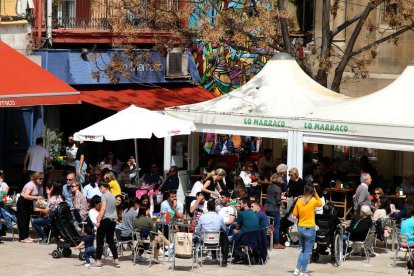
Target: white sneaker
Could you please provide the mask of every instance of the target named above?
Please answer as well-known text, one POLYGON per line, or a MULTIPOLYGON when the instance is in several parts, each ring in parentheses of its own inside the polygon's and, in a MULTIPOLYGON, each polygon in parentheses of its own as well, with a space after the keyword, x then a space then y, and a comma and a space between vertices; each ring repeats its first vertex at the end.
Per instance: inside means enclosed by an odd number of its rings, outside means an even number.
POLYGON ((84 266, 86 267, 88 267, 92 264, 88 263, 85 263, 84 266))
POLYGON ((293 272, 293 275, 298 276, 301 274, 300 270, 296 268, 295 269, 293 272))
POLYGON ((301 276, 311 276, 309 273, 305 272, 301 272, 300 275, 301 276))

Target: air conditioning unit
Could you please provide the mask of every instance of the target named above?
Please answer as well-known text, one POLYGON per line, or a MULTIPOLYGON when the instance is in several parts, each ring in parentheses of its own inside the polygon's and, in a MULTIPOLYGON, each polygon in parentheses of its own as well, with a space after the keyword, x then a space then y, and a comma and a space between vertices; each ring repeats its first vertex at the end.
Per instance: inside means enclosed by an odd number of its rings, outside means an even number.
POLYGON ((191 77, 188 71, 188 50, 187 48, 183 48, 179 47, 181 48, 174 48, 168 53, 166 63, 167 63, 166 78, 169 79, 178 79, 176 78, 184 79, 182 78, 187 79, 191 78, 191 77))

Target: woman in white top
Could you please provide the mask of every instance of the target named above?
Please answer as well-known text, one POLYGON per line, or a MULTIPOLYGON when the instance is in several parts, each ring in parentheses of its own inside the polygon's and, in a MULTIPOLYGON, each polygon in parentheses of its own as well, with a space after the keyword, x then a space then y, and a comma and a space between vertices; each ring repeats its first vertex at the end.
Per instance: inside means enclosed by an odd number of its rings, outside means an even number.
POLYGON ((101 207, 101 197, 98 195, 96 195, 92 197, 90 201, 90 209, 88 213, 88 216, 92 223, 95 231, 96 231, 96 228, 97 218, 99 214, 101 207))
POLYGON ((244 184, 245 184, 246 188, 253 186, 253 187, 257 186, 258 183, 256 182, 259 180, 259 176, 255 171, 253 162, 249 161, 245 164, 243 171, 241 171, 240 176, 243 180, 244 184))

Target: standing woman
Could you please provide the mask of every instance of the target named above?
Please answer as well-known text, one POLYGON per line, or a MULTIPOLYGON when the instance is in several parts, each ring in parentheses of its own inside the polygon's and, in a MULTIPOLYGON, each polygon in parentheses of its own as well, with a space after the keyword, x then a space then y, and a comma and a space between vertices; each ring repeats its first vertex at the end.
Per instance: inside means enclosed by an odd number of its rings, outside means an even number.
POLYGON ((113 258, 113 262, 116 267, 120 269, 120 264, 118 258, 118 254, 115 242, 114 241, 114 235, 117 215, 116 210, 116 201, 114 196, 109 191, 109 187, 108 183, 104 183, 100 182, 99 185, 100 192, 102 193, 101 200, 101 208, 98 215, 96 225, 97 230, 96 239, 97 246, 96 253, 96 263, 92 267, 100 268, 103 264, 101 259, 103 254, 104 240, 108 244, 112 254, 113 258))
POLYGON ((75 165, 75 171, 77 180, 82 184, 85 182, 85 175, 87 167, 86 160, 87 153, 87 149, 86 145, 83 141, 79 141, 77 145, 78 149, 76 154, 75 165))
POLYGON ((269 216, 274 218, 273 245, 273 249, 282 249, 286 248, 279 242, 280 215, 279 207, 281 203, 281 199, 287 199, 284 197, 282 198, 282 186, 284 182, 282 176, 274 174, 270 178, 272 184, 267 187, 267 196, 266 201, 264 205, 266 209, 266 214, 269 216))
POLYGON ((220 197, 220 192, 224 189, 222 188, 219 182, 220 181, 226 176, 226 173, 224 169, 219 168, 217 169, 212 171, 208 174, 201 190, 203 193, 206 200, 207 201, 209 200, 212 195, 214 199, 216 199, 220 197))
POLYGON ((303 196, 299 198, 294 208, 293 212, 293 216, 298 219, 298 234, 299 240, 301 247, 301 251, 299 255, 296 267, 293 273, 293 275, 307 276, 311 275, 307 273, 307 268, 310 258, 315 240, 316 232, 315 225, 315 208, 322 206, 322 202, 317 193, 315 189, 312 185, 307 184, 304 188, 303 196))
POLYGON ((34 206, 33 202, 39 200, 37 199, 42 199, 38 192, 44 178, 44 174, 40 172, 35 172, 31 177, 31 181, 24 186, 20 196, 17 202, 17 220, 19 235, 19 241, 25 243, 30 243, 34 241, 29 236, 29 231, 30 217, 33 212, 34 206))

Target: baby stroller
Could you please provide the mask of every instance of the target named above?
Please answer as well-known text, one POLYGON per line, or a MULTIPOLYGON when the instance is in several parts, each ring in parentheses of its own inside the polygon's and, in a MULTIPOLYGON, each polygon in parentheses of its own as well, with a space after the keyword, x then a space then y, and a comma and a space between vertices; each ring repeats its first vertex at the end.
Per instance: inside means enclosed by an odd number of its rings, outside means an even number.
POLYGON ((324 215, 317 214, 315 217, 315 221, 318 228, 316 234, 315 245, 312 254, 311 258, 313 262, 318 262, 320 255, 327 255, 330 253, 332 261, 336 263, 337 266, 341 265, 343 258, 343 230, 337 217, 335 208, 329 205, 324 205, 324 215))
MULTIPOLYGON (((53 212, 52 216, 51 227, 51 237, 55 237, 57 244, 57 249, 52 252, 52 258, 59 258, 62 256, 67 257, 71 256, 72 252, 70 248, 78 245, 82 241, 81 237, 75 228, 73 215, 70 209, 70 206, 65 202, 61 202, 58 206, 53 212)), ((84 261, 84 254, 82 250, 79 254, 79 259, 84 261)))
POLYGON ((294 229, 298 229, 297 228, 291 216, 293 212, 293 210, 297 200, 292 203, 291 207, 287 210, 286 211, 284 215, 281 219, 280 221, 279 238, 279 242, 287 247, 291 245, 292 243, 295 244, 299 241, 298 240, 297 236, 292 233, 294 229))

